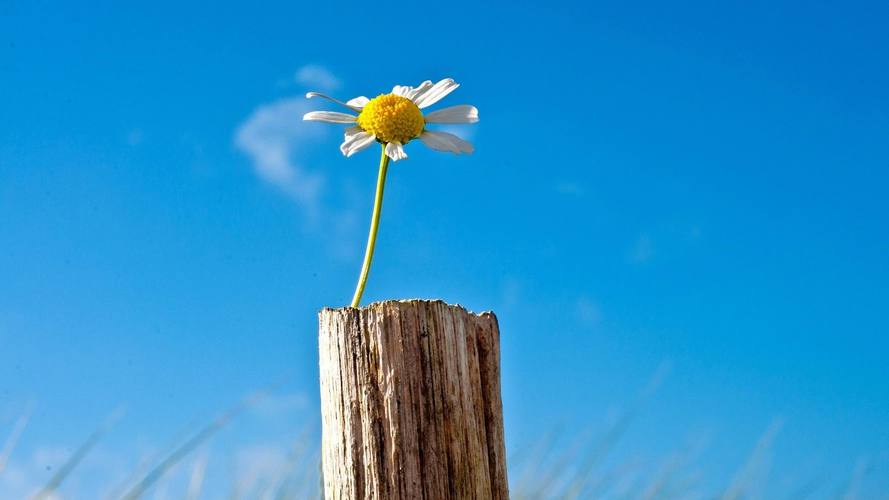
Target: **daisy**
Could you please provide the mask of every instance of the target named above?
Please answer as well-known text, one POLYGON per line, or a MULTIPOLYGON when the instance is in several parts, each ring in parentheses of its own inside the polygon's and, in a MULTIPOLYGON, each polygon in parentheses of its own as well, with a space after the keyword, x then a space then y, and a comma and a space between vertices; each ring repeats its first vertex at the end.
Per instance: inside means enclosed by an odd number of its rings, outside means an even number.
POLYGON ((474 106, 460 105, 446 108, 423 115, 421 110, 436 103, 460 86, 453 79, 447 78, 434 84, 427 80, 417 87, 395 86, 390 94, 382 94, 372 99, 362 96, 344 102, 317 92, 308 92, 306 98, 321 97, 342 105, 359 115, 327 111, 313 111, 304 115, 304 120, 356 125, 346 129, 340 150, 347 157, 370 146, 374 141, 383 144, 386 156, 395 161, 407 158, 404 147, 410 140, 418 139, 433 150, 456 153, 473 153, 472 144, 450 133, 426 130, 426 124, 468 124, 478 122, 478 111, 474 106))
POLYGON ((478 111, 474 106, 460 105, 446 108, 423 115, 421 110, 436 103, 460 86, 453 79, 447 78, 434 84, 427 80, 417 87, 395 86, 390 94, 382 94, 372 99, 362 96, 343 102, 320 93, 308 92, 306 98, 322 97, 348 108, 358 115, 328 111, 313 111, 304 115, 304 120, 355 125, 345 130, 345 138, 339 150, 348 157, 378 141, 382 146, 378 177, 370 228, 363 264, 351 306, 358 307, 365 287, 374 251, 381 213, 384 188, 389 160, 397 161, 407 158, 403 146, 412 140, 418 139, 433 150, 456 153, 473 153, 472 144, 452 134, 426 130, 426 124, 453 124, 474 123, 478 121, 478 111))

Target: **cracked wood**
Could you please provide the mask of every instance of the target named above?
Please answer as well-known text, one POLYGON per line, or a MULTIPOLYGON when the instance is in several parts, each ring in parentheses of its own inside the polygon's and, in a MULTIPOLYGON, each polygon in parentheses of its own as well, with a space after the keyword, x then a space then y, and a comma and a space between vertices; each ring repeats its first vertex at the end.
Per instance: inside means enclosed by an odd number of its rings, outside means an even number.
POLYGON ((322 461, 325 495, 328 500, 355 499, 508 499, 508 493, 500 384, 499 329, 494 313, 473 314, 461 307, 438 301, 415 300, 378 302, 363 308, 323 309, 319 315, 319 340, 322 420, 322 461))

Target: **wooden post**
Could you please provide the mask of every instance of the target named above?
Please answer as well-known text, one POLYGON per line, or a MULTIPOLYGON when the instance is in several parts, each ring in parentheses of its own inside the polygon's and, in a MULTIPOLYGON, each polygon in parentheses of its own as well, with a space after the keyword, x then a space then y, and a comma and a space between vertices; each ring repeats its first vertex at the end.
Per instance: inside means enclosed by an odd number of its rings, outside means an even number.
POLYGON ((323 309, 319 315, 320 376, 322 421, 322 455, 325 496, 327 500, 508 499, 508 492, 500 382, 499 330, 496 317, 491 311, 477 315, 457 306, 438 301, 414 300, 377 302, 363 308, 323 309))

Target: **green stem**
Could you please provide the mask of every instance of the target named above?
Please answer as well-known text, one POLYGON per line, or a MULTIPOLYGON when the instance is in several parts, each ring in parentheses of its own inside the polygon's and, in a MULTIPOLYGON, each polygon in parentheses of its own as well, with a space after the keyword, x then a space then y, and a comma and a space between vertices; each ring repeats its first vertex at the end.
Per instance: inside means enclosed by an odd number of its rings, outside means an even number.
POLYGON ((373 210, 370 229, 363 263, 361 272, 352 302, 350 307, 358 307, 363 294, 370 268, 375 246, 383 200, 384 189, 389 160, 385 151, 386 145, 382 143, 382 152, 381 156, 373 210))

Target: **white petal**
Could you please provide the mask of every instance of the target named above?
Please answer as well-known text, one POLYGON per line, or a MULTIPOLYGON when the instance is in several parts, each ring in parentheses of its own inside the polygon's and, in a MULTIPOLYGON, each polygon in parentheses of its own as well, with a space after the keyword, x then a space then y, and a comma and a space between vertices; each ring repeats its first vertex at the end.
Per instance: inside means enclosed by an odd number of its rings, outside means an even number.
POLYGON ((413 99, 414 103, 421 109, 429 106, 437 102, 460 86, 452 79, 446 78, 433 85, 421 94, 416 95, 413 99))
POLYGON ((318 121, 330 123, 354 123, 357 117, 349 114, 325 111, 314 111, 305 114, 303 119, 309 121, 318 121))
POLYGON ((346 130, 344 135, 345 139, 340 148, 341 152, 347 157, 368 147, 375 141, 375 136, 362 130, 360 127, 351 127, 346 130))
POLYGON ((422 82, 419 86, 414 88, 404 96, 414 101, 424 94, 433 87, 433 83, 429 80, 422 82))
POLYGON ((401 143, 399 142, 391 142, 387 143, 385 151, 387 156, 388 156, 394 161, 398 161, 407 158, 406 154, 401 143))
POLYGON ((356 111, 360 111, 369 101, 368 97, 363 96, 359 96, 347 101, 347 105, 356 111))
POLYGON ((421 95, 430 89, 433 85, 431 81, 428 80, 421 83, 418 87, 414 87, 397 85, 393 88, 392 93, 415 101, 417 96, 421 95))
POLYGON ((450 133, 440 132, 424 131, 419 138, 425 145, 434 150, 446 152, 451 152, 456 154, 463 153, 471 153, 475 150, 472 144, 450 133))
POLYGON ((400 96, 406 96, 408 93, 413 91, 413 87, 407 86, 397 85, 393 87, 393 88, 391 93, 400 96))
POLYGON ((360 112, 364 105, 357 106, 352 102, 361 98, 356 98, 351 100, 347 102, 344 102, 334 98, 321 93, 315 92, 309 92, 306 94, 306 98, 320 97, 331 101, 351 109, 354 111, 360 112))
POLYGON ((424 116, 425 123, 459 124, 472 123, 478 122, 478 110, 474 106, 466 105, 460 105, 446 108, 432 112, 424 116))

